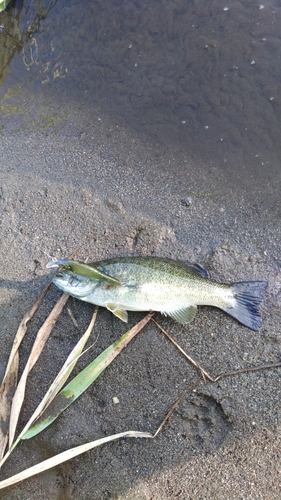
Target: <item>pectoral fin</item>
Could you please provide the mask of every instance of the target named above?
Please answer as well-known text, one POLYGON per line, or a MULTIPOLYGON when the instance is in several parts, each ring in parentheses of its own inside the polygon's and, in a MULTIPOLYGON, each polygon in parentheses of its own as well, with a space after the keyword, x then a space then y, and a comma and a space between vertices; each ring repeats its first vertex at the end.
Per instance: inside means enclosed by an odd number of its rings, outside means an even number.
POLYGON ((176 321, 181 324, 186 324, 192 321, 197 311, 197 306, 191 305, 190 306, 170 312, 163 313, 168 315, 176 321))
POLYGON ((118 304, 107 304, 104 306, 116 316, 123 321, 127 323, 128 321, 128 314, 126 310, 121 308, 118 304))

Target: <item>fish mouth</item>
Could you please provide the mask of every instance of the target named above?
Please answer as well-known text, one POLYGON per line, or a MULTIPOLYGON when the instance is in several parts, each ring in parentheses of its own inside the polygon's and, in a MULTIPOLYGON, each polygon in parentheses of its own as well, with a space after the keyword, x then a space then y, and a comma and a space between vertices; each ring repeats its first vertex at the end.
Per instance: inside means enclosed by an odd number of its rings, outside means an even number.
POLYGON ((73 273, 70 271, 64 272, 66 271, 60 271, 53 277, 52 281, 56 286, 64 292, 78 298, 83 298, 90 294, 93 290, 97 283, 90 279, 73 273))

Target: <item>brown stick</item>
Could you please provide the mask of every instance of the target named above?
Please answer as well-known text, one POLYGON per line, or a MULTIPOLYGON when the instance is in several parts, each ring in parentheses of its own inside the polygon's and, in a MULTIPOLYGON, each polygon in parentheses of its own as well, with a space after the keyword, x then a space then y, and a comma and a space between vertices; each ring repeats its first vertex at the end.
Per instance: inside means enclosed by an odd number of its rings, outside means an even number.
POLYGON ((266 364, 258 366, 239 369, 227 372, 217 376, 218 377, 213 377, 201 367, 199 363, 186 353, 172 337, 152 318, 152 320, 155 324, 180 351, 200 372, 202 376, 202 378, 190 384, 190 385, 177 400, 173 405, 167 414, 157 430, 153 437, 156 437, 163 427, 186 394, 192 391, 195 387, 199 385, 202 380, 206 383, 206 377, 210 382, 214 383, 226 377, 235 376, 240 374, 281 367, 281 362, 269 364, 266 364))
POLYGON ((177 348, 196 368, 200 370, 204 382, 206 382, 206 378, 213 382, 214 382, 214 380, 211 375, 210 375, 201 367, 197 361, 196 361, 183 350, 179 345, 157 322, 152 318, 152 320, 155 324, 167 337, 177 348))

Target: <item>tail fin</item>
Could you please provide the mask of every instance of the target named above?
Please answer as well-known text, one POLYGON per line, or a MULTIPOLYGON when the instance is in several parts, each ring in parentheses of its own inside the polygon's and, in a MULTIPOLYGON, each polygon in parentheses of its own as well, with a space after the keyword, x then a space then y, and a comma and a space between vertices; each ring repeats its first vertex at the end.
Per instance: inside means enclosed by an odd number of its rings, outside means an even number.
POLYGON ((241 323, 253 330, 258 330, 262 324, 262 320, 259 309, 259 305, 262 301, 263 295, 267 287, 267 282, 261 281, 255 281, 251 282, 240 282, 233 284, 231 290, 233 293, 234 300, 233 305, 223 309, 229 314, 235 318, 241 323))

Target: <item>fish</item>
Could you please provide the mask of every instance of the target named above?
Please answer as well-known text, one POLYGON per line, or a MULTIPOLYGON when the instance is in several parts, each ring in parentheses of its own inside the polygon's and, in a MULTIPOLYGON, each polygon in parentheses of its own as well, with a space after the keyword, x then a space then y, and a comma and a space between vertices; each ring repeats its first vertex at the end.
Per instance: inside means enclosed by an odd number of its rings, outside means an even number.
POLYGON ((268 284, 266 281, 249 281, 227 284, 209 280, 207 271, 199 265, 167 258, 155 257, 142 257, 132 256, 102 260, 88 264, 79 261, 64 259, 48 263, 47 267, 51 268, 59 266, 59 270, 52 280, 55 285, 64 292, 83 301, 105 307, 124 322, 128 322, 128 311, 157 311, 183 325, 190 323, 194 318, 197 311, 197 306, 213 306, 221 309, 250 329, 256 331, 262 327, 262 320, 259 307, 268 284))

